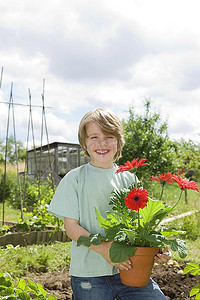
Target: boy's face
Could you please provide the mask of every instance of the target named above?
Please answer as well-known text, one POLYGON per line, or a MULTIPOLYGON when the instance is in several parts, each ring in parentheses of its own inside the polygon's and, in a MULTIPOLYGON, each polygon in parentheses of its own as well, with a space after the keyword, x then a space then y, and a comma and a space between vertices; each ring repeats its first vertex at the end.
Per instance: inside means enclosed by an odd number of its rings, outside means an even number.
POLYGON ((88 137, 86 140, 86 144, 87 152, 89 153, 92 165, 97 167, 104 168, 111 168, 113 167, 113 163, 114 157, 117 151, 117 139, 112 135, 105 135, 101 130, 99 126, 95 123, 88 123, 86 127, 86 132, 88 137))

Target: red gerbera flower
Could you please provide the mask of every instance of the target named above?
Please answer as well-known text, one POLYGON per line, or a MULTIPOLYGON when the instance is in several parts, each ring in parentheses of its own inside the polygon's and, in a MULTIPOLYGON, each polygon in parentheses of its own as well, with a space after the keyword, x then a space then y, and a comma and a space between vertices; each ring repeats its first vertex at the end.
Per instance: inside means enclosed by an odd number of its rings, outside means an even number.
POLYGON ((159 174, 158 177, 151 176, 150 180, 155 180, 159 182, 160 182, 161 186, 164 186, 166 184, 172 184, 173 178, 173 174, 172 174, 168 172, 167 173, 163 175, 164 174, 159 174))
POLYGON ((141 208, 141 209, 145 207, 147 205, 148 199, 148 192, 145 190, 141 188, 134 188, 134 189, 130 191, 125 199, 125 205, 130 209, 137 211, 141 208))
POLYGON ((144 162, 148 160, 146 159, 140 159, 139 161, 139 158, 135 158, 137 159, 133 159, 130 163, 130 161, 128 161, 123 165, 119 166, 117 170, 116 169, 116 173, 127 171, 135 168, 138 168, 140 166, 147 165, 149 164, 144 162))
POLYGON ((198 183, 194 181, 190 181, 187 179, 180 177, 176 175, 175 176, 174 174, 172 179, 177 183, 178 183, 181 189, 182 190, 187 189, 191 189, 196 191, 199 192, 198 187, 199 189, 199 187, 198 183))

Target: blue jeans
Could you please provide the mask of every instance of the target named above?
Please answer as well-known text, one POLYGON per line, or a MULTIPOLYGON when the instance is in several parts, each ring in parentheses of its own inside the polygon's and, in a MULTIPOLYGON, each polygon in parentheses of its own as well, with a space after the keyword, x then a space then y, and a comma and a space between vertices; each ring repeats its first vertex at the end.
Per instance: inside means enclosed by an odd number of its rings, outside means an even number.
POLYGON ((156 282, 151 279, 148 285, 144 287, 133 287, 127 286, 121 283, 120 276, 119 274, 111 276, 93 277, 79 277, 71 276, 71 284, 73 292, 72 300, 112 300, 116 299, 121 300, 167 300, 167 299, 162 292, 156 282))

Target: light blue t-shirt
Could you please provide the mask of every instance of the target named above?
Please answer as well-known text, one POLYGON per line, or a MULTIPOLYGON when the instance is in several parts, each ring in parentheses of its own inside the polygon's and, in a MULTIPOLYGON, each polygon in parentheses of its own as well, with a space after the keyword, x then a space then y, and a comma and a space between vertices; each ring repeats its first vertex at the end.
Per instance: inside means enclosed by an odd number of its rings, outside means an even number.
MULTIPOLYGON (((98 168, 93 166, 88 163, 73 170, 66 174, 59 184, 52 200, 49 206, 48 211, 57 217, 63 220, 66 217, 78 220, 81 226, 89 232, 93 234, 100 233, 104 234, 104 229, 99 227, 94 207, 96 207, 103 217, 106 217, 106 211, 111 209, 109 203, 112 190, 130 186, 134 180, 134 175, 129 172, 120 173, 116 173, 116 168, 106 169, 98 168)), ((118 273, 118 269, 109 264, 100 254, 84 246, 77 247, 76 242, 72 241, 71 252, 70 274, 74 276, 85 277, 107 276, 118 273)))

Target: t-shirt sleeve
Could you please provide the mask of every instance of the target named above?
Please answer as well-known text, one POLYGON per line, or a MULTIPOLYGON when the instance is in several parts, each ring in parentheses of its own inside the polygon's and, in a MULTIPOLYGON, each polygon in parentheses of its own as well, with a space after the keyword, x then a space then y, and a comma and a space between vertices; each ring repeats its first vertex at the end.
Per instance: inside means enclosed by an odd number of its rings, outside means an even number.
POLYGON ((68 173, 60 182, 58 186, 50 204, 48 208, 48 212, 49 212, 58 218, 64 220, 64 217, 72 218, 78 220, 79 220, 79 211, 78 190, 78 183, 76 177, 68 173))

